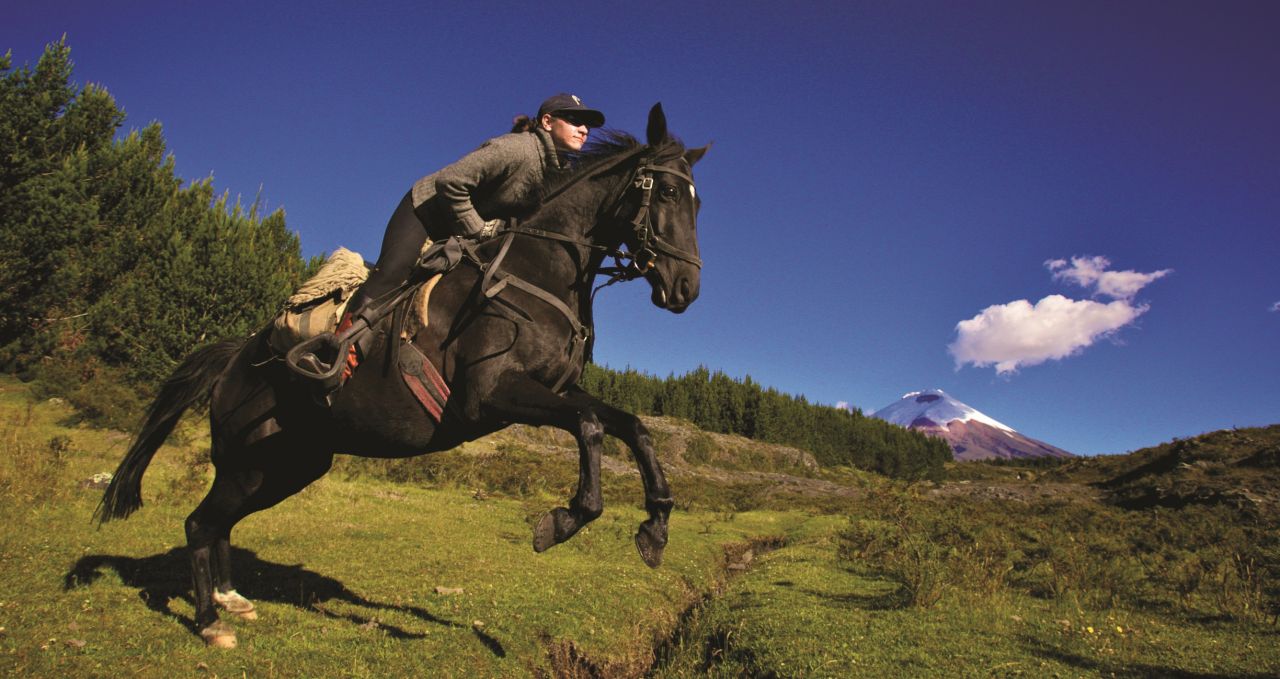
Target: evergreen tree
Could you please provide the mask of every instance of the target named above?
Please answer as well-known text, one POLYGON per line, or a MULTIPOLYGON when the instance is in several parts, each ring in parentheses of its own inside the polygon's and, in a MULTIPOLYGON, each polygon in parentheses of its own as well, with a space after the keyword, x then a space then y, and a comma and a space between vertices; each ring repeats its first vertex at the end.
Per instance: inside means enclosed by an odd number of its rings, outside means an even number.
POLYGON ((772 388, 765 389, 748 377, 740 381, 701 366, 688 374, 661 379, 626 368, 622 373, 589 364, 579 385, 608 403, 631 412, 688 419, 701 428, 712 431, 742 435, 757 440, 794 446, 810 451, 821 464, 853 466, 900 478, 941 478, 944 463, 952 459, 949 447, 941 441, 856 412, 808 403, 807 399, 783 394, 772 388))
POLYGON ((67 284, 55 275, 74 262, 67 250, 95 221, 95 210, 88 185, 91 158, 107 145, 123 117, 106 91, 90 86, 77 93, 70 83, 71 64, 66 43, 49 44, 34 71, 27 67, 12 70, 12 56, 8 52, 0 61, 0 172, 0 348, 9 344, 17 337, 62 316, 73 315, 79 311, 66 294, 67 284))
POLYGON ((117 141, 114 137, 125 117, 106 90, 92 84, 78 89, 71 81, 70 48, 62 41, 48 46, 35 68, 12 69, 11 54, 0 60, 0 266, 0 364, 11 370, 53 359, 84 365, 117 366, 142 386, 164 377, 180 359, 203 343, 247 334, 271 315, 306 272, 298 237, 287 229, 282 211, 260 218, 255 205, 246 210, 214 194, 209 179, 183 188, 157 123, 117 141))

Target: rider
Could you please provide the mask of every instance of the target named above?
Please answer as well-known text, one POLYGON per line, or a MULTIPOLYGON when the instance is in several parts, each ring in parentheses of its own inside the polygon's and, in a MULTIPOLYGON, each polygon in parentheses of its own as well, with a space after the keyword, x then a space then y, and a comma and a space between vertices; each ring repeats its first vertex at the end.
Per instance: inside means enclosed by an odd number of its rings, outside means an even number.
MULTIPOLYGON (((581 150, 592 128, 603 126, 605 119, 601 112, 587 107, 577 96, 561 93, 544 100, 534 120, 518 115, 511 133, 492 138, 454 163, 417 181, 397 206, 387 225, 378 259, 365 283, 353 296, 336 331, 340 339, 367 305, 399 286, 409 277, 427 237, 437 240, 456 235, 477 240, 493 236, 500 225, 527 209, 548 170, 564 169, 566 156, 581 150)), ((361 358, 355 344, 351 345, 342 379, 349 376, 361 358)))

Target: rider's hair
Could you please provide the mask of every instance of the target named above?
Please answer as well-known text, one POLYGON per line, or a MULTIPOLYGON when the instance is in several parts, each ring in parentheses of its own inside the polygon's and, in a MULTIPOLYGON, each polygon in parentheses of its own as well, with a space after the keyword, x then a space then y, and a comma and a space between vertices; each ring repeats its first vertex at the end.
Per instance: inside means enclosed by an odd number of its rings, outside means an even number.
POLYGON ((537 121, 526 115, 518 115, 513 120, 513 126, 511 130, 512 133, 527 132, 533 132, 537 127, 537 121))

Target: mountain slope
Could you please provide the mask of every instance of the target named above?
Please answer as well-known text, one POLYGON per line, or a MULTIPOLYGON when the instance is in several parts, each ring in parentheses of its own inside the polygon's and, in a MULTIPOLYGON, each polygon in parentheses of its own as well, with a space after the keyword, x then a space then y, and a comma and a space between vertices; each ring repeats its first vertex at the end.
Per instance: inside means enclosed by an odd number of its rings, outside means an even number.
POLYGON ((905 394, 900 400, 874 413, 874 417, 945 440, 951 447, 957 462, 987 459, 1013 459, 1037 457, 1072 457, 1071 453, 1041 441, 1028 437, 937 389, 905 394))
POLYGON ((1222 430, 1187 439, 1179 439, 1124 455, 1081 458, 1046 473, 1043 478, 1047 480, 1085 484, 1104 491, 1109 502, 1130 509, 1154 507, 1181 507, 1193 504, 1227 505, 1256 514, 1270 516, 1273 526, 1280 503, 1280 424, 1266 427, 1222 430))

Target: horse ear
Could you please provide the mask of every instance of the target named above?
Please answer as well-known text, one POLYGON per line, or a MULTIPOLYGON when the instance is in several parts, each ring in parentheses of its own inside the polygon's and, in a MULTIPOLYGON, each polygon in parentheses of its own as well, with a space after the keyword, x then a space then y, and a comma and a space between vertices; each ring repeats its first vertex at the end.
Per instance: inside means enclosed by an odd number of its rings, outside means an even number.
POLYGON ((649 113, 647 129, 647 143, 651 146, 655 146, 661 143, 667 138, 668 134, 666 118, 660 102, 654 105, 649 113))
POLYGON ((710 148, 711 144, 710 143, 702 147, 687 150, 684 155, 684 158, 691 167, 700 160, 710 148))

